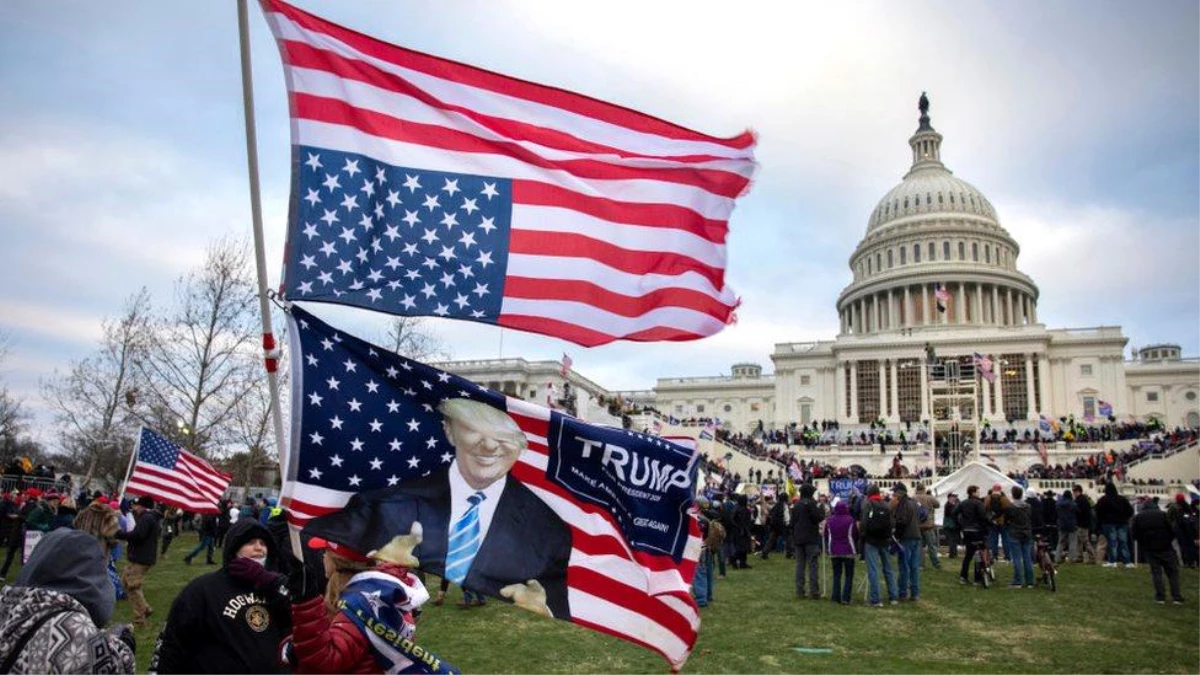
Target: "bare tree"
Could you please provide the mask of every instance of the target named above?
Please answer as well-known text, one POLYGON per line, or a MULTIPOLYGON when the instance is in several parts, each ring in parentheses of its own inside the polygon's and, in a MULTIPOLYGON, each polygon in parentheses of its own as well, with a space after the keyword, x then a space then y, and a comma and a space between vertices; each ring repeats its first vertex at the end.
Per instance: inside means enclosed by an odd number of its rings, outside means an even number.
POLYGON ((202 456, 220 455, 224 446, 234 440, 229 431, 245 398, 264 384, 261 374, 261 354, 256 326, 256 287, 251 273, 249 247, 245 240, 225 237, 212 244, 201 267, 177 281, 176 304, 171 313, 156 322, 152 346, 141 368, 146 384, 144 403, 138 407, 141 417, 173 436, 190 450, 202 456))
MULTIPOLYGON (((0 458, 5 464, 15 458, 25 456, 35 461, 40 459, 42 452, 40 445, 28 436, 28 425, 30 417, 22 399, 9 391, 6 385, 0 379, 0 458)), ((2 365, 11 347, 11 334, 0 331, 0 365, 2 365)))
POLYGON ((430 330, 429 325, 423 317, 395 316, 390 318, 381 346, 404 357, 423 362, 446 360, 452 358, 449 348, 430 330))
POLYGON ((145 383, 139 365, 146 358, 150 341, 151 302, 148 291, 144 288, 127 299, 123 313, 118 320, 105 320, 99 349, 92 355, 72 363, 68 372, 42 381, 42 396, 54 412, 64 453, 63 457, 69 469, 85 474, 83 484, 87 484, 95 477, 111 487, 122 480, 132 448, 137 421, 132 410, 145 383))

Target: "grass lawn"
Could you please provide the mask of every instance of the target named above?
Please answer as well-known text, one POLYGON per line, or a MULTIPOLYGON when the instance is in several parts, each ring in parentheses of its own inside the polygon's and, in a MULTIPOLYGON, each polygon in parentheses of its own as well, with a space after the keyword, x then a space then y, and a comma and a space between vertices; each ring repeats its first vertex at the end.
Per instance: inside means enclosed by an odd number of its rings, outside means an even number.
MULTIPOLYGON (((1183 569, 1183 589, 1187 606, 1155 605, 1148 569, 1108 569, 1097 566, 1067 565, 1060 572, 1059 591, 1007 589, 1011 566, 998 567, 998 586, 988 590, 959 586, 956 572, 924 570, 921 603, 869 609, 858 594, 852 607, 794 598, 792 561, 775 555, 768 561, 752 560, 752 570, 730 570, 726 579, 717 579, 716 601, 703 611, 699 641, 683 672, 710 673, 1200 673, 1200 572, 1183 569), (831 653, 801 653, 796 648, 830 649, 831 653)), ((459 609, 455 589, 444 607, 429 607, 419 622, 418 641, 465 672, 626 673, 668 672, 665 662, 654 653, 616 639, 558 621, 544 619, 492 600, 485 608, 459 609)), ((186 567, 181 558, 197 540, 188 533, 174 542, 171 552, 147 577, 146 594, 155 611, 147 627, 138 631, 138 672, 145 672, 153 642, 176 592, 191 578, 215 568, 198 562, 186 567)), ((129 602, 120 601, 113 621, 131 621, 129 602)), ((865 566, 858 565, 855 581, 865 577, 865 566)))

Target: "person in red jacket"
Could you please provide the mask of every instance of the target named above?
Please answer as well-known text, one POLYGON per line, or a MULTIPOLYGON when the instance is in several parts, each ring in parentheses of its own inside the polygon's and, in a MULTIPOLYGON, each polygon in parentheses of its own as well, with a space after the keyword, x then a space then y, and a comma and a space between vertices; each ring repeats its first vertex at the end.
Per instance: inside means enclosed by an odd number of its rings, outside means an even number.
MULTIPOLYGON (((324 550, 324 569, 328 582, 323 596, 309 585, 292 583, 296 589, 292 609, 293 630, 290 660, 298 673, 368 673, 403 672, 420 660, 434 672, 445 672, 451 667, 413 643, 416 628, 414 613, 430 596, 421 581, 405 567, 389 563, 380 563, 344 545, 316 537, 309 540, 309 548, 324 550)), ((293 571, 293 576, 303 574, 315 575, 314 571, 301 569, 293 571)))

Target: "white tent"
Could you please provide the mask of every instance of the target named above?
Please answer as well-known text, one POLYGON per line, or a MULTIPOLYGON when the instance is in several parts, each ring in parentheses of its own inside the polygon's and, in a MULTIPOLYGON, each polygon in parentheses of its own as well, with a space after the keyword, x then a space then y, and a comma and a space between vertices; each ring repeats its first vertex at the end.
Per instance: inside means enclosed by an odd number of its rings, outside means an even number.
MULTIPOLYGON (((983 498, 995 483, 1001 484, 1007 494, 1011 487, 1019 484, 999 471, 979 462, 970 462, 952 474, 941 479, 931 485, 929 489, 930 493, 941 501, 944 507, 945 496, 952 492, 959 496, 960 501, 967 498, 967 488, 971 485, 979 486, 979 497, 983 498)), ((942 525, 943 509, 938 509, 936 520, 938 526, 942 525)))

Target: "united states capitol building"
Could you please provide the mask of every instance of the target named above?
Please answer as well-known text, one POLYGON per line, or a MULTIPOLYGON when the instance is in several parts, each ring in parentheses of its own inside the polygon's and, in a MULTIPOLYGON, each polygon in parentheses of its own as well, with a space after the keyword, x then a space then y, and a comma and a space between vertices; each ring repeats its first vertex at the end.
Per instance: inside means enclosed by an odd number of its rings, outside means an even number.
MULTIPOLYGON (((733 363, 728 377, 660 377, 652 390, 613 392, 573 371, 564 379, 556 362, 531 362, 517 358, 442 364, 448 369, 507 393, 532 399, 561 396, 566 378, 580 418, 611 424, 606 404, 615 398, 655 408, 664 418, 718 418, 725 429, 744 433, 834 421, 846 432, 875 423, 898 429, 926 428, 935 433, 939 423, 973 433, 980 428, 1036 428, 1040 416, 1103 421, 1109 405, 1118 420, 1155 418, 1166 426, 1200 427, 1200 358, 1183 358, 1179 346, 1167 343, 1143 347, 1127 359, 1128 341, 1120 326, 1050 328, 1038 321, 1039 285, 1019 268, 1020 245, 1003 226, 992 203, 975 186, 953 174, 942 161, 942 136, 931 124, 926 97, 922 96, 917 130, 909 139, 912 163, 898 185, 886 192, 868 215, 865 234, 848 259, 853 278, 836 299, 841 332, 827 341, 776 344, 770 356, 773 374, 764 374, 761 364, 733 363), (961 363, 968 368, 974 353, 992 359, 995 381, 973 375, 968 381, 948 383, 932 364, 961 363)), ((1036 460, 1034 455, 1015 452, 999 467, 1009 471, 1036 460)), ((868 457, 848 458, 841 452, 838 461, 878 464, 868 457)))

